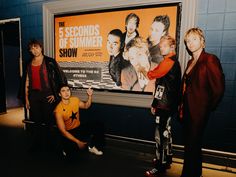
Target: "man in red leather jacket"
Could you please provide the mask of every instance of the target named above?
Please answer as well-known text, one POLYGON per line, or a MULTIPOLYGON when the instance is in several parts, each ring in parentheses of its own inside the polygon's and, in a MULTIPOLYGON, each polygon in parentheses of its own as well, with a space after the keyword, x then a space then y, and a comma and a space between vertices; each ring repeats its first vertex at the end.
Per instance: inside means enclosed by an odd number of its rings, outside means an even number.
POLYGON ((184 133, 185 152, 184 157, 184 164, 182 173, 182 177, 200 177, 202 174, 202 157, 201 150, 203 134, 211 111, 214 110, 222 98, 224 93, 225 83, 224 76, 220 62, 218 58, 214 55, 205 52, 205 38, 202 30, 198 28, 192 28, 187 31, 185 35, 185 41, 186 45, 192 56, 192 59, 188 62, 187 67, 184 74, 182 82, 182 96, 180 108, 180 117, 183 123, 184 133))

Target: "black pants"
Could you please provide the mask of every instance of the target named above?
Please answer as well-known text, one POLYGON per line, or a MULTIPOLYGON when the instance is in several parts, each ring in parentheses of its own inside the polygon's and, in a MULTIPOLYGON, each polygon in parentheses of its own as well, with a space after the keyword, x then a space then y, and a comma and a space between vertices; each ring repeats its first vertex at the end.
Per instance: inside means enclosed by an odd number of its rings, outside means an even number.
MULTIPOLYGON (((91 121, 84 123, 82 122, 79 127, 75 128, 76 129, 69 130, 70 133, 81 141, 87 142, 87 144, 89 147, 93 147, 94 146, 100 150, 102 150, 105 142, 104 141, 104 128, 102 123, 98 121, 91 121)), ((62 141, 63 149, 67 155, 68 156, 72 156, 78 152, 79 151, 81 151, 76 143, 75 143, 68 139, 64 137, 62 137, 62 141)))
POLYGON ((156 112, 156 117, 159 117, 159 122, 156 122, 155 138, 156 142, 156 157, 158 161, 156 168, 161 168, 171 164, 172 162, 172 155, 173 157, 172 150, 172 144, 171 125, 171 117, 169 111, 163 110, 158 110, 157 114, 156 112))
POLYGON ((53 111, 55 107, 56 103, 49 103, 47 97, 47 96, 52 95, 51 92, 47 91, 41 91, 33 90, 31 91, 30 92, 29 99, 30 105, 29 116, 30 114, 29 120, 33 121, 35 123, 31 126, 32 144, 32 149, 43 150, 47 150, 53 148, 51 147, 53 136, 53 125, 55 125, 55 120, 53 116, 53 111))
POLYGON ((181 177, 200 177, 202 174, 202 149, 201 151, 202 145, 202 141, 205 128, 209 117, 209 113, 206 113, 205 117, 203 118, 199 118, 198 120, 194 120, 189 112, 188 106, 186 103, 184 111, 183 127, 184 139, 184 163, 181 177))
POLYGON ((49 91, 42 91, 32 90, 29 95, 30 109, 30 120, 34 121, 36 125, 37 124, 41 124, 43 123, 49 125, 53 124, 54 120, 55 121, 53 117, 53 111, 56 105, 56 103, 49 103, 47 97, 53 94, 49 91))

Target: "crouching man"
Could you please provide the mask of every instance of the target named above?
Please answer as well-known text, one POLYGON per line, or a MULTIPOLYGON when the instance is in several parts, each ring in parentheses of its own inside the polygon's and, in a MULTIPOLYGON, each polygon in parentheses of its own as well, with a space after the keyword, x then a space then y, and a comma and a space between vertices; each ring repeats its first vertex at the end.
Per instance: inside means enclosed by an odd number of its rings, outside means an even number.
POLYGON ((59 130, 63 136, 62 138, 63 152, 66 157, 70 159, 74 159, 76 157, 76 153, 80 150, 84 149, 88 147, 89 152, 97 155, 101 155, 104 153, 101 151, 104 141, 104 132, 102 124, 97 122, 90 122, 84 123, 80 121, 80 115, 79 113, 80 109, 87 109, 91 106, 93 91, 91 88, 87 89, 88 100, 85 102, 81 101, 78 97, 71 96, 71 91, 68 85, 61 85, 59 92, 59 96, 61 97, 61 101, 59 103, 56 107, 54 111, 57 126, 59 130))

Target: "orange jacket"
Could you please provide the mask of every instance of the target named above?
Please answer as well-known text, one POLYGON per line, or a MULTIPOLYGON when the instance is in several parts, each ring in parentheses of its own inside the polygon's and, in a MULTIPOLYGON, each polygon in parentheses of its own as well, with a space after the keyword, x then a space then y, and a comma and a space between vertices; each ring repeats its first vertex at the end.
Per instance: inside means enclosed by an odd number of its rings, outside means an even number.
POLYGON ((171 52, 173 53, 171 53, 164 57, 165 58, 161 61, 157 67, 147 73, 148 78, 151 80, 155 79, 160 78, 167 74, 173 66, 174 65, 174 61, 169 57, 171 57, 175 55, 175 53, 171 52))

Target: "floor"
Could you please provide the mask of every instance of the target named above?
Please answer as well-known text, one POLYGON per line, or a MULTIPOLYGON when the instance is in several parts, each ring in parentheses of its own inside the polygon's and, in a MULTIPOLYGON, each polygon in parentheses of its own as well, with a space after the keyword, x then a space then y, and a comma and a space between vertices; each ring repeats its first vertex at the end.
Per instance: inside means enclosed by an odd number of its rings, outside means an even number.
MULTIPOLYGON (((104 151, 104 156, 96 156, 87 152, 81 154, 78 161, 73 163, 65 161, 61 157, 54 154, 46 153, 28 153, 29 141, 29 134, 24 129, 24 124, 22 123, 23 117, 23 109, 21 108, 7 110, 9 113, 0 115, 0 138, 1 142, 0 149, 0 176, 3 177, 143 177, 144 171, 153 167, 150 161, 151 157, 147 154, 139 151, 133 150, 132 151, 124 146, 116 146, 108 141, 104 151)), ((204 164, 203 175, 205 177, 236 177, 235 169, 230 169, 234 172, 226 172, 224 167, 216 167, 221 170, 215 170, 211 164, 204 164)), ((160 177, 179 177, 182 169, 182 159, 174 159, 172 166, 166 173, 160 175, 160 177)))

